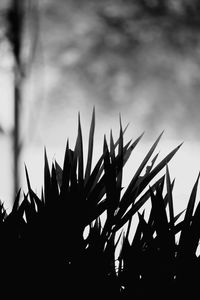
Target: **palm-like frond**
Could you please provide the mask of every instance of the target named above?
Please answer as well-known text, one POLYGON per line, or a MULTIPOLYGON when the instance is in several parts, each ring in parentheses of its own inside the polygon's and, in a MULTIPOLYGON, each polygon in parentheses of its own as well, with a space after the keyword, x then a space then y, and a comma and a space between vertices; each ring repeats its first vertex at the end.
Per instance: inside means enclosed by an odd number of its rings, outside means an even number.
POLYGON ((126 130, 122 128, 122 123, 120 117, 119 137, 115 142, 111 130, 109 142, 104 136, 103 147, 103 152, 95 164, 93 158, 95 123, 95 110, 93 110, 88 140, 88 148, 86 161, 84 161, 84 146, 83 142, 80 115, 78 117, 78 132, 74 150, 70 149, 68 140, 66 145, 63 166, 59 165, 56 161, 50 166, 48 161, 46 148, 44 152, 44 185, 41 196, 36 195, 32 188, 27 168, 25 168, 28 190, 28 194, 18 193, 12 211, 7 215, 2 203, 0 207, 0 236, 3 247, 1 252, 8 264, 3 263, 1 268, 12 270, 14 278, 12 282, 16 287, 19 297, 24 291, 24 286, 31 290, 36 289, 33 293, 37 298, 37 291, 42 296, 55 295, 58 299, 73 292, 75 299, 81 291, 82 297, 93 299, 98 293, 98 297, 120 297, 124 299, 153 297, 159 299, 161 290, 165 290, 168 297, 184 295, 189 288, 195 290, 196 279, 190 273, 195 270, 199 272, 199 259, 196 254, 200 237, 200 203, 195 207, 199 176, 194 186, 186 209, 184 218, 180 220, 183 211, 175 215, 173 191, 174 183, 171 179, 168 164, 178 150, 181 145, 172 150, 164 159, 157 163, 158 155, 154 153, 163 133, 160 134, 133 175, 131 180, 126 189, 122 187, 124 167, 133 151, 141 139, 143 134, 134 141, 124 142, 124 134, 126 130), (146 214, 146 203, 150 205, 150 212, 146 214), (136 228, 133 236, 131 231, 133 223, 136 228), (166 167, 166 174, 159 175, 166 167))

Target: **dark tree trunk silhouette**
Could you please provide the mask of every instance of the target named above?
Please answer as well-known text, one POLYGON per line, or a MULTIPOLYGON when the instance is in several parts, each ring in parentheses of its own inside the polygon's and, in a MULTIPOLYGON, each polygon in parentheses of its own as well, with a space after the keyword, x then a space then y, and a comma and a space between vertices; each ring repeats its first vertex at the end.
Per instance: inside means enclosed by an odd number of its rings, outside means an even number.
POLYGON ((8 12, 8 36, 12 48, 12 52, 14 60, 14 119, 13 142, 13 150, 14 184, 14 198, 19 189, 19 162, 21 149, 20 144, 20 123, 21 115, 20 117, 21 111, 20 106, 22 99, 22 86, 23 68, 21 59, 22 37, 24 17, 25 1, 23 0, 12 0, 10 8, 8 12))
POLYGON ((19 165, 21 148, 20 145, 20 114, 21 100, 22 102, 21 96, 22 98, 21 91, 21 80, 17 78, 18 76, 18 71, 16 68, 15 72, 14 77, 14 122, 13 141, 13 152, 14 172, 14 196, 13 194, 14 200, 20 186, 20 178, 19 165))

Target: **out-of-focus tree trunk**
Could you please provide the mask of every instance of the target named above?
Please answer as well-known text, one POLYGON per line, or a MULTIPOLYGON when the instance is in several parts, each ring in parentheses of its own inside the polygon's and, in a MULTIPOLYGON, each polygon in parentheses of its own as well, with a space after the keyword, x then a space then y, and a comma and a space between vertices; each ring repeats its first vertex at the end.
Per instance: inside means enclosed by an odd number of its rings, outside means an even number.
POLYGON ((37 23, 38 19, 37 8, 37 0, 10 0, 10 6, 7 13, 7 38, 10 44, 14 63, 13 68, 13 74, 14 78, 13 82, 14 92, 13 94, 14 98, 14 112, 13 116, 14 120, 13 139, 13 173, 14 177, 13 192, 14 190, 13 197, 15 199, 16 194, 19 190, 20 186, 20 160, 23 143, 21 135, 22 104, 23 99, 23 85, 32 64, 34 57, 36 49, 35 47, 37 43, 37 23), (27 32, 31 34, 30 41, 30 48, 25 58, 24 53, 24 46, 28 47, 24 43, 27 20, 31 23, 29 19, 30 16, 33 23, 34 21, 34 29, 32 28, 27 32), (31 35, 35 32, 34 36, 31 35))
POLYGON ((14 198, 19 189, 20 185, 20 176, 19 167, 21 147, 20 143, 20 131, 21 109, 22 95, 23 73, 23 66, 21 58, 22 42, 23 31, 25 11, 25 0, 12 0, 8 12, 8 32, 7 32, 14 60, 14 104, 14 116, 13 114, 14 119, 13 140, 13 151, 14 185, 13 183, 14 189, 13 188, 14 193, 13 198, 14 198))
POLYGON ((14 75, 14 121, 13 142, 13 156, 14 176, 14 188, 13 190, 14 194, 13 196, 14 198, 20 187, 20 173, 19 169, 20 161, 21 148, 20 143, 20 125, 21 113, 22 89, 21 91, 22 85, 21 80, 18 76, 18 71, 16 68, 14 75))

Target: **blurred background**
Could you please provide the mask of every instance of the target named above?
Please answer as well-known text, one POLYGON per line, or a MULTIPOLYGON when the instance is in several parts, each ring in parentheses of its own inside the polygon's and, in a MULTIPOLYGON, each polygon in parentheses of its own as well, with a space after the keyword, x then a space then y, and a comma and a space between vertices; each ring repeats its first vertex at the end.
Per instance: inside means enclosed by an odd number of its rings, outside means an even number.
POLYGON ((171 177, 176 179, 174 194, 177 208, 184 207, 200 168, 200 118, 200 2, 196 0, 93 0, 0 0, 0 177, 0 198, 9 208, 19 185, 26 189, 24 164, 27 165, 33 189, 39 194, 43 181, 43 165, 44 147, 46 147, 49 160, 55 159, 62 164, 67 137, 73 147, 77 130, 78 111, 81 115, 84 141, 87 141, 93 106, 96 110, 95 156, 102 151, 103 133, 108 134, 112 127, 115 138, 119 131, 119 113, 124 127, 130 123, 124 140, 135 139, 145 130, 145 135, 133 154, 125 170, 124 181, 126 185, 140 162, 161 131, 166 130, 158 147, 161 158, 183 141, 185 142, 170 164, 171 177))

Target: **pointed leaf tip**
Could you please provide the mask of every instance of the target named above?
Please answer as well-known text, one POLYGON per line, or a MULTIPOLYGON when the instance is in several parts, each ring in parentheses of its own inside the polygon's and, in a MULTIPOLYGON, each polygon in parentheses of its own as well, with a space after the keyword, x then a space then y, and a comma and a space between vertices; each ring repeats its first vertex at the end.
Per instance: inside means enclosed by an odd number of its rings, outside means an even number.
POLYGON ((86 168, 85 173, 85 178, 86 182, 88 181, 91 171, 92 164, 93 152, 94 140, 95 124, 95 107, 93 107, 92 118, 90 126, 89 136, 88 145, 88 152, 86 168))

